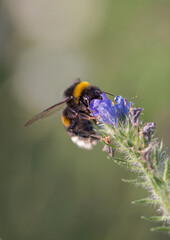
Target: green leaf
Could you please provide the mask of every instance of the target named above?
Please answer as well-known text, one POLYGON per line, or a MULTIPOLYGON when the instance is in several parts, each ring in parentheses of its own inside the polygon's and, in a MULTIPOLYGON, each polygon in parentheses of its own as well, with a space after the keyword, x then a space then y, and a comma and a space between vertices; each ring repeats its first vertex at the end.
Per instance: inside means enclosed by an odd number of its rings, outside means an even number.
POLYGON ((154 204, 154 205, 158 203, 158 200, 148 198, 144 198, 142 199, 137 200, 130 202, 133 204, 154 204))
POLYGON ((152 158, 157 161, 155 163, 158 167, 159 161, 159 157, 158 146, 155 144, 153 148, 153 157, 152 158))
POLYGON ((150 184, 147 182, 141 181, 137 179, 122 179, 123 182, 130 183, 137 185, 147 186, 150 184))
POLYGON ((166 232, 170 233, 170 227, 162 226, 158 227, 151 228, 151 231, 155 231, 166 232))
POLYGON ((133 164, 134 162, 134 160, 122 159, 113 157, 115 158, 113 160, 126 163, 133 164))
POLYGON ((104 144, 112 148, 116 149, 117 147, 111 143, 112 144, 107 143, 103 140, 102 140, 104 144))
POLYGON ((160 153, 163 149, 163 141, 161 141, 160 144, 160 153))
POLYGON ((122 129, 120 127, 119 130, 120 135, 126 138, 126 136, 124 132, 125 131, 120 130, 122 129))
POLYGON ((122 179, 123 182, 136 184, 140 182, 136 179, 122 179))
POLYGON ((119 165, 124 167, 130 170, 139 172, 142 170, 140 168, 127 163, 122 161, 121 163, 121 161, 113 160, 113 161, 119 165))
POLYGON ((157 185, 157 186, 162 187, 164 184, 163 180, 155 176, 153 176, 153 178, 155 182, 157 185))
POLYGON ((141 218, 146 220, 153 221, 161 221, 159 222, 164 221, 162 222, 169 221, 170 220, 170 216, 153 216, 149 217, 141 216, 141 218))
POLYGON ((169 164, 169 158, 166 158, 164 161, 164 167, 163 176, 163 180, 166 182, 168 180, 168 176, 169 164))
POLYGON ((134 144, 133 143, 129 138, 127 141, 127 144, 129 148, 133 147, 134 144))

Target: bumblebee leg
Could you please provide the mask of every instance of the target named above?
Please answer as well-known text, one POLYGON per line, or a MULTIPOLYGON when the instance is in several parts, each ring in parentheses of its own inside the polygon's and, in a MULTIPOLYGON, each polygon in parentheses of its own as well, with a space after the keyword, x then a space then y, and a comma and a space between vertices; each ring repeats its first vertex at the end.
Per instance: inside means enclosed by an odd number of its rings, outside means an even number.
POLYGON ((69 113, 73 115, 70 115, 74 117, 75 115, 77 118, 78 114, 78 111, 74 110, 76 109, 70 108, 69 109, 69 113))
POLYGON ((89 116, 89 120, 95 120, 101 117, 101 115, 97 115, 99 116, 93 117, 89 116))
POLYGON ((88 121, 93 120, 95 120, 99 118, 101 116, 99 115, 95 117, 90 116, 87 114, 83 113, 79 113, 78 116, 80 119, 85 120, 90 120, 88 121))
POLYGON ((100 115, 96 116, 97 117, 90 116, 87 114, 79 111, 72 108, 69 108, 69 110, 66 110, 70 113, 69 114, 68 113, 69 117, 73 119, 78 118, 82 120, 94 120, 100 117, 100 115))
POLYGON ((114 155, 114 149, 111 147, 107 145, 104 145, 103 149, 101 150, 109 153, 109 157, 113 157, 114 155))

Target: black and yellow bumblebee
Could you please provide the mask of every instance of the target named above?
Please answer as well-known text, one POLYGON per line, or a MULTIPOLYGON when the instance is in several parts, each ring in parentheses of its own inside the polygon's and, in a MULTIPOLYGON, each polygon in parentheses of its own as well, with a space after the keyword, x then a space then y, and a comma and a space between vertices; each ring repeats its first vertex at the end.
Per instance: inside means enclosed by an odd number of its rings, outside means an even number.
POLYGON ((82 148, 90 149, 101 139, 97 135, 92 124, 96 124, 96 119, 91 116, 89 107, 90 103, 93 99, 102 99, 101 96, 102 91, 97 87, 92 85, 85 81, 80 81, 80 79, 76 79, 73 84, 64 91, 64 95, 65 99, 62 101, 48 108, 35 116, 24 125, 29 126, 37 120, 42 119, 56 112, 60 109, 65 106, 62 112, 62 122, 64 125, 68 134, 71 138, 72 141, 82 148))

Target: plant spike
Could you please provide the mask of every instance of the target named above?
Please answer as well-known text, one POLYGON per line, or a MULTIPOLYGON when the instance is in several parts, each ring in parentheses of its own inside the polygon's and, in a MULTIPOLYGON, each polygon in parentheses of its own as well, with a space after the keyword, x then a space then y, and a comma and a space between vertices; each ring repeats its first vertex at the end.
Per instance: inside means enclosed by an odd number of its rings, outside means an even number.
POLYGON ((152 204, 159 210, 161 210, 162 214, 161 216, 147 217, 142 217, 142 218, 160 222, 163 222, 163 226, 152 228, 151 231, 160 231, 170 233, 170 166, 169 159, 166 154, 166 148, 165 150, 162 140, 159 145, 158 139, 154 138, 155 123, 151 122, 145 124, 141 121, 139 119, 141 112, 145 109, 132 107, 133 103, 120 96, 115 97, 115 101, 113 103, 108 99, 104 93, 100 94, 102 99, 93 99, 90 103, 91 116, 96 117, 97 124, 95 126, 97 132, 102 138, 103 142, 106 146, 104 151, 108 151, 110 157, 112 157, 113 161, 119 165, 138 173, 136 179, 130 180, 123 180, 124 182, 133 183, 139 186, 141 186, 149 190, 149 197, 131 202, 134 204, 152 204), (116 157, 116 155, 110 155, 110 149, 113 149, 113 153, 118 152, 122 152, 125 157, 121 159, 116 157))

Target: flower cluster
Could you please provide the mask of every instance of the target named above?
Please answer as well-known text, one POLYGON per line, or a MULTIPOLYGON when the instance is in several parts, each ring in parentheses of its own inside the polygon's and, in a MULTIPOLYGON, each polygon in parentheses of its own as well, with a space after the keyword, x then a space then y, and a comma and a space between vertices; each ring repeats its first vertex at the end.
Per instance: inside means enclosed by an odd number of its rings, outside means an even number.
POLYGON ((101 95, 101 99, 93 99, 90 103, 91 116, 96 118, 98 122, 103 123, 98 125, 96 123, 96 128, 101 136, 102 141, 105 145, 103 150, 109 153, 115 163, 127 168, 132 171, 139 173, 135 179, 124 179, 125 182, 134 183, 138 186, 144 187, 152 193, 149 198, 143 198, 132 202, 135 203, 143 203, 157 205, 162 211, 162 216, 142 217, 145 219, 154 220, 163 222, 163 226, 152 228, 152 231, 162 231, 170 233, 170 160, 166 154, 166 150, 164 147, 162 141, 160 144, 154 137, 155 123, 151 122, 143 124, 143 121, 139 121, 139 117, 144 108, 138 108, 132 107, 133 103, 128 101, 121 96, 116 96, 112 103, 103 92, 101 95), (123 159, 117 158, 114 153, 118 151, 124 155, 123 159), (109 127, 105 127, 105 125, 110 125, 109 127))
POLYGON ((113 103, 110 99, 106 98, 108 97, 103 93, 101 94, 102 100, 98 99, 93 99, 90 103, 90 109, 92 113, 93 116, 97 118, 99 122, 105 123, 114 126, 116 129, 117 127, 117 123, 118 119, 120 122, 126 121, 126 117, 127 117, 133 104, 132 102, 128 102, 126 99, 121 96, 116 96, 113 103))

